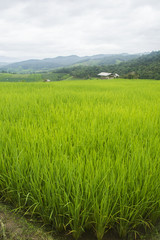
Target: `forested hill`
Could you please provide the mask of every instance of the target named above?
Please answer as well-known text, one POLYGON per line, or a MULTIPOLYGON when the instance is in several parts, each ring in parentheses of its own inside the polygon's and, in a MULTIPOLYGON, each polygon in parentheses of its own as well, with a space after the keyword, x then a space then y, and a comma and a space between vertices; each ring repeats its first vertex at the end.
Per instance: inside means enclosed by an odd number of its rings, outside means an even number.
POLYGON ((159 79, 160 81, 160 51, 156 51, 158 52, 153 52, 149 54, 145 55, 142 56, 136 59, 118 64, 111 65, 95 66, 89 66, 91 67, 84 66, 80 66, 68 68, 63 68, 56 71, 56 72, 67 73, 75 77, 81 78, 85 78, 96 77, 99 72, 110 72, 117 73, 123 78, 130 78, 151 79, 159 79))
POLYGON ((118 64, 122 62, 128 61, 132 59, 138 58, 141 54, 131 54, 123 53, 121 54, 101 54, 90 56, 80 57, 75 55, 67 56, 61 56, 54 58, 48 58, 40 60, 36 59, 32 59, 25 61, 9 64, 0 68, 0 71, 12 72, 19 73, 29 73, 47 71, 51 71, 54 69, 62 67, 73 66, 93 66, 97 65, 97 66, 114 64, 118 64))
POLYGON ((137 59, 120 64, 117 66, 115 66, 115 71, 118 71, 120 75, 122 75, 128 78, 132 78, 153 79, 160 79, 160 51, 156 51, 158 52, 153 52, 147 55, 144 55, 142 56, 137 59))

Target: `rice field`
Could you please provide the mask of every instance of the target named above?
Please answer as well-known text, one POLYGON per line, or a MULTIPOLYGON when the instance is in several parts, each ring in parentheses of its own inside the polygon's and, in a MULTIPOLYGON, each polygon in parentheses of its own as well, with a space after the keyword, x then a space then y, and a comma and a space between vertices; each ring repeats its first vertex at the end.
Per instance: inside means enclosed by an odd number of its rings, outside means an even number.
POLYGON ((105 233, 112 228, 123 240, 133 233, 135 237, 140 228, 148 228, 155 224, 160 216, 160 82, 152 80, 118 80, 65 81, 49 83, 0 83, 0 194, 3 200, 9 202, 16 208, 41 219, 44 223, 52 226, 56 231, 61 232, 65 231, 71 233, 75 239, 79 238, 83 232, 94 231, 98 240, 102 240, 105 233))
POLYGON ((70 77, 68 74, 60 73, 54 73, 51 72, 47 73, 37 73, 27 74, 9 73, 0 73, 0 82, 42 82, 46 79, 50 79, 52 81, 59 81, 67 79, 70 77))
POLYGON ((9 73, 0 73, 0 82, 36 82, 43 81, 44 77, 43 79, 42 75, 37 73, 38 74, 25 74, 9 73))

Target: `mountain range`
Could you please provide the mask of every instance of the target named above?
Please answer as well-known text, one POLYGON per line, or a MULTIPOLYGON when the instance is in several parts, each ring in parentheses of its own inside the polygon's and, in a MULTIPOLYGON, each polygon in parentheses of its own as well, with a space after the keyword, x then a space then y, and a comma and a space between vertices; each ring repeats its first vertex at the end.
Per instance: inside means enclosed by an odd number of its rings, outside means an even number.
POLYGON ((0 70, 3 71, 21 73, 26 73, 39 72, 48 71, 59 68, 63 67, 74 66, 80 66, 78 65, 87 66, 91 66, 98 65, 96 66, 107 65, 118 64, 124 62, 134 59, 136 59, 142 55, 143 54, 131 54, 124 53, 120 54, 102 54, 90 56, 80 57, 76 55, 66 56, 60 56, 53 58, 47 58, 40 60, 36 59, 32 59, 24 61, 12 63, 6 64, 8 63, 0 63, 0 70))

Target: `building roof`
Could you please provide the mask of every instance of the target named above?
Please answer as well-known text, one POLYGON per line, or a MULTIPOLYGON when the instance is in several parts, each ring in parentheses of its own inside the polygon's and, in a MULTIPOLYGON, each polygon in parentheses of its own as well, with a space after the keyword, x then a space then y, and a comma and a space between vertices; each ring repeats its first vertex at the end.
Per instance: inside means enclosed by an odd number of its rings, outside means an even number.
POLYGON ((119 77, 120 76, 116 73, 112 73, 102 72, 98 74, 98 76, 107 77, 111 76, 111 75, 115 77, 119 77))
POLYGON ((106 77, 111 75, 113 73, 102 72, 97 75, 102 76, 106 76, 106 77))

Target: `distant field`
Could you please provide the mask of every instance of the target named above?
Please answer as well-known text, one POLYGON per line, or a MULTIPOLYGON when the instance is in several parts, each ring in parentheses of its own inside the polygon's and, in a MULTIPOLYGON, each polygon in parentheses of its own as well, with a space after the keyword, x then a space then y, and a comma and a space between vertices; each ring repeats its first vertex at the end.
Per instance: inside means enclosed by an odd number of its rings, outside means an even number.
POLYGON ((3 199, 11 203, 18 209, 22 209, 28 213, 40 217, 45 224, 50 224, 58 231, 70 231, 76 239, 85 231, 95 231, 98 240, 102 239, 105 232, 112 228, 123 240, 132 233, 135 237, 141 227, 147 228, 156 223, 160 216, 160 110, 160 82, 152 80, 128 80, 119 79, 115 80, 64 81, 49 83, 0 83, 0 151, 1 155, 0 168, 0 193, 3 199))
POLYGON ((47 73, 25 74, 18 74, 4 73, 0 73, 0 82, 41 82, 46 79, 50 79, 52 81, 57 81, 64 80, 69 77, 69 75, 61 73, 55 73, 49 72, 51 73, 47 73))
POLYGON ((0 73, 0 82, 33 82, 42 81, 42 77, 41 74, 16 74, 4 73, 0 73))

